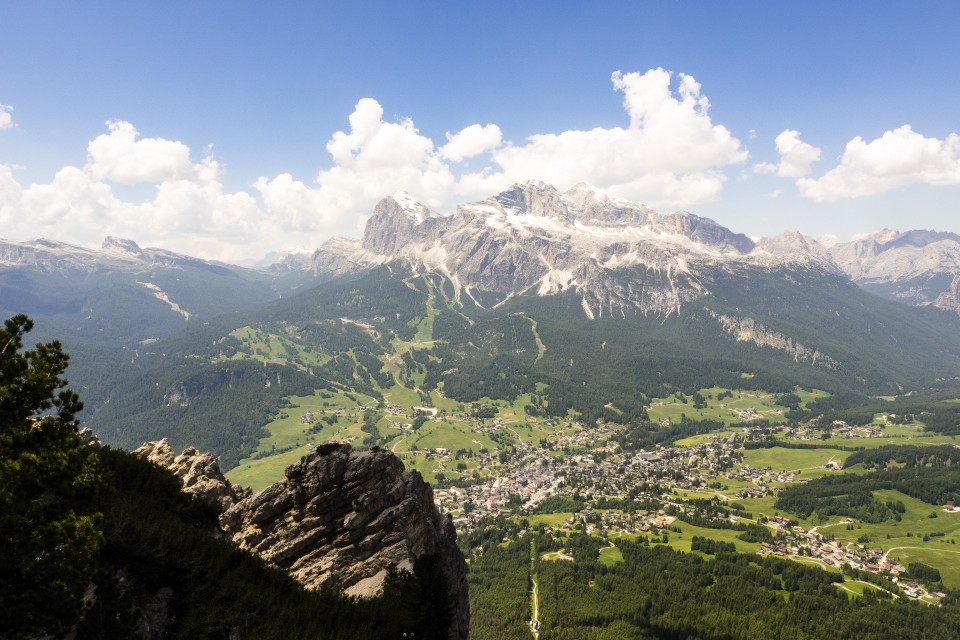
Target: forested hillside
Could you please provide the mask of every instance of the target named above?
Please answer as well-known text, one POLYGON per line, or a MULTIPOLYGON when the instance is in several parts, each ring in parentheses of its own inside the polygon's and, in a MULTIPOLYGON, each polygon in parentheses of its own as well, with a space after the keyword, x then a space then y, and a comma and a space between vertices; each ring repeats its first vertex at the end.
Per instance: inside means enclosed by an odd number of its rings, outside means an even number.
POLYGON ((843 578, 820 569, 785 560, 725 551, 682 553, 643 538, 635 542, 616 542, 617 555, 597 554, 607 543, 588 536, 560 540, 541 535, 531 535, 504 546, 489 542, 476 551, 471 576, 473 610, 488 612, 474 616, 473 639, 530 638, 531 590, 518 588, 523 578, 529 586, 536 582, 539 614, 539 636, 542 640, 692 638, 717 639, 819 638, 916 639, 956 637, 960 632, 960 602, 953 598, 936 607, 878 597, 872 589, 853 601, 834 585, 843 578), (557 548, 567 551, 561 558, 551 554, 557 548))
POLYGON ((435 274, 414 275, 397 264, 339 278, 261 309, 222 317, 174 337, 139 347, 134 359, 104 378, 115 382, 102 403, 91 407, 89 420, 108 441, 130 448, 151 437, 170 436, 176 446, 197 445, 219 453, 228 467, 252 452, 270 416, 283 408, 283 398, 319 390, 361 393, 376 399, 397 383, 468 403, 486 398, 511 402, 528 393, 531 415, 562 417, 572 410, 589 423, 599 419, 626 424, 644 420, 647 399, 714 386, 786 393, 797 387, 829 390, 834 398, 850 398, 846 405, 865 403, 868 395, 937 385, 960 372, 960 320, 946 312, 909 308, 877 298, 834 276, 812 271, 799 282, 797 272, 718 273, 713 295, 667 316, 634 314, 588 319, 574 293, 492 300, 457 289, 450 280, 435 274), (733 335, 717 317, 749 319, 753 335, 733 335), (798 357, 800 347, 823 355, 817 362, 798 357))
POLYGON ((132 454, 85 443, 78 432, 76 414, 82 406, 77 396, 64 388, 67 357, 55 341, 21 353, 23 338, 33 325, 25 316, 16 316, 0 333, 0 454, 0 538, 8 548, 0 560, 0 638, 53 637, 102 638, 398 638, 409 632, 425 638, 445 638, 449 620, 438 614, 437 599, 444 589, 427 570, 390 574, 381 597, 357 601, 335 593, 308 592, 282 571, 269 568, 259 558, 238 550, 217 535, 218 506, 183 493, 178 478, 132 454))

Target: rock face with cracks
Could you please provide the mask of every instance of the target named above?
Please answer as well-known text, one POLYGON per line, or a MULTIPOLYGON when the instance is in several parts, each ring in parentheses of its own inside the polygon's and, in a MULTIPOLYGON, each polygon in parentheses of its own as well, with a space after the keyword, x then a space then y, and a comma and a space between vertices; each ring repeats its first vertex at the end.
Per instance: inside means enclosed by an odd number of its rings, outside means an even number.
POLYGON ((286 478, 252 496, 236 489, 223 477, 213 457, 188 448, 181 456, 174 456, 167 441, 145 444, 136 453, 172 471, 183 482, 184 490, 218 501, 226 508, 220 519, 221 531, 237 546, 257 554, 271 564, 285 570, 309 589, 336 589, 350 595, 369 597, 379 594, 390 567, 412 572, 415 561, 430 556, 438 563, 447 582, 453 614, 449 637, 467 639, 469 628, 469 609, 465 559, 456 544, 456 532, 451 519, 436 510, 431 489, 418 472, 405 470, 399 458, 387 451, 357 451, 348 445, 327 445, 286 470, 286 478))
POLYGON ((251 490, 239 487, 235 487, 223 476, 216 457, 208 453, 201 453, 192 447, 185 450, 178 456, 174 454, 168 440, 165 438, 159 441, 147 443, 135 450, 135 454, 168 470, 180 479, 183 491, 217 503, 225 510, 239 500, 251 495, 251 490))

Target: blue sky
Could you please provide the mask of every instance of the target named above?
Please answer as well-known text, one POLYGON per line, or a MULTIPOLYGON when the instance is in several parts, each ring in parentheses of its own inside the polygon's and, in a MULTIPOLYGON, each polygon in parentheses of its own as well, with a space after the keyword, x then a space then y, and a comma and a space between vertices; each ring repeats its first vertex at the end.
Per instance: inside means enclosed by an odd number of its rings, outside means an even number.
POLYGON ((127 3, 2 2, 0 10, 0 237, 18 240, 46 237, 93 246, 108 233, 163 247, 232 260, 255 259, 271 250, 310 249, 330 235, 357 235, 376 200, 401 187, 442 213, 452 212, 457 202, 486 197, 514 179, 543 178, 565 188, 578 179, 666 211, 686 209, 751 235, 772 235, 787 229, 846 237, 887 227, 960 231, 960 109, 959 5, 942 2, 880 3, 663 2, 305 3, 203 2, 127 3))

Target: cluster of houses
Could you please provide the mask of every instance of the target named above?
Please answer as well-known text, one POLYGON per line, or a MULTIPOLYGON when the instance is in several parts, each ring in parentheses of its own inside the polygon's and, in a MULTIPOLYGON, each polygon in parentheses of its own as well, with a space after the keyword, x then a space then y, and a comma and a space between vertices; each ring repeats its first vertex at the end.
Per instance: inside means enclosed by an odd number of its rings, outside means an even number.
POLYGON ((768 524, 780 534, 771 542, 761 543, 760 555, 779 555, 789 557, 805 557, 817 560, 830 567, 839 568, 847 565, 854 569, 885 576, 898 585, 908 597, 940 599, 944 597, 943 593, 929 591, 915 581, 901 578, 907 569, 878 549, 867 549, 863 544, 849 543, 845 545, 836 540, 829 539, 814 530, 807 530, 799 526, 791 526, 786 518, 775 516, 768 519, 768 524))
POLYGON ((662 509, 654 511, 640 511, 633 513, 626 513, 612 510, 596 511, 588 507, 572 515, 565 523, 566 528, 575 528, 579 526, 588 534, 603 532, 614 535, 619 534, 642 534, 650 532, 658 534, 675 522, 676 518, 668 514, 662 509))
MULTIPOLYGON (((861 426, 851 425, 841 420, 834 420, 831 425, 828 436, 840 438, 875 438, 884 436, 882 426, 876 425, 865 425, 861 426)), ((826 432, 821 427, 803 426, 793 427, 782 427, 782 431, 789 437, 794 439, 808 441, 821 440, 826 432)))
POLYGON ((475 524, 485 516, 496 515, 514 505, 522 506, 529 509, 534 508, 547 497, 556 493, 563 482, 564 478, 558 467, 550 464, 549 459, 546 464, 538 461, 506 471, 488 483, 478 484, 465 488, 455 487, 434 491, 434 500, 442 511, 457 512, 454 522, 467 527, 475 524))
MULTIPOLYGON (((549 435, 549 445, 517 442, 517 426, 498 417, 479 420, 465 410, 448 417, 468 421, 475 432, 486 433, 498 440, 497 433, 510 434, 515 447, 491 451, 484 449, 467 452, 478 470, 464 473, 474 484, 435 490, 434 495, 439 508, 453 514, 458 527, 467 530, 479 525, 485 517, 518 510, 529 513, 550 496, 575 499, 588 505, 571 515, 563 526, 605 535, 663 533, 680 513, 694 513, 692 504, 673 496, 676 490, 700 491, 724 478, 749 482, 750 486, 737 490, 737 499, 775 494, 775 484, 796 482, 796 473, 743 465, 743 441, 776 434, 802 440, 821 439, 823 431, 805 427, 768 427, 744 428, 743 433, 709 436, 693 446, 658 447, 653 451, 620 451, 614 438, 621 426, 603 423, 587 428, 575 421, 530 417, 526 424, 549 435), (653 509, 631 512, 596 507, 600 500, 626 500, 656 504, 653 509)), ((889 577, 910 597, 933 599, 942 597, 903 577, 906 569, 880 552, 857 544, 843 545, 816 532, 790 525, 787 519, 775 516, 766 523, 780 534, 771 542, 762 543, 760 553, 812 558, 830 567, 845 566, 889 577)), ((411 415, 426 415, 435 419, 440 413, 433 407, 404 408, 387 402, 384 413, 397 418, 390 426, 405 432, 412 430, 411 415)), ((881 426, 851 426, 838 420, 832 426, 833 437, 870 438, 883 435, 881 426)), ((442 472, 453 466, 459 456, 441 447, 415 452, 439 463, 442 472)), ((309 410, 300 419, 304 425, 314 424, 318 418, 309 410)), ((762 417, 742 409, 744 421, 762 417)), ((728 517, 719 512, 700 516, 728 517)))
MULTIPOLYGON (((716 437, 693 447, 661 448, 654 452, 620 453, 614 443, 597 446, 600 434, 612 435, 617 426, 601 424, 590 430, 574 429, 555 438, 555 449, 587 451, 583 453, 559 456, 535 447, 518 447, 514 458, 501 462, 492 454, 482 454, 479 467, 501 469, 492 479, 464 488, 455 487, 434 492, 438 507, 454 514, 455 522, 468 529, 480 522, 484 517, 510 511, 517 507, 532 509, 549 496, 576 498, 589 504, 598 499, 625 499, 670 501, 670 488, 697 490, 740 459, 738 439, 733 436, 716 437)), ((596 517, 591 508, 574 517, 593 519, 583 524, 591 531, 598 530, 629 533, 641 533, 662 528, 659 517, 673 518, 666 514, 642 512, 626 515, 610 510, 596 517)))

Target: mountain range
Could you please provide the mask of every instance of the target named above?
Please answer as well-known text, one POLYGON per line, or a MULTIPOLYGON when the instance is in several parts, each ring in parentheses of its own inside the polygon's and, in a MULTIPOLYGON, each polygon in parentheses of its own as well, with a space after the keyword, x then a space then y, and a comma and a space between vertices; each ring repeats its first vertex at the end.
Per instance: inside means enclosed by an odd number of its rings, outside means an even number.
MULTIPOLYGON (((244 269, 107 237, 99 251, 44 240, 22 243, 0 241, 0 312, 33 315, 41 339, 59 338, 73 358, 68 376, 87 404, 82 420, 110 447, 101 449, 106 482, 91 509, 105 512, 105 561, 98 567, 96 608, 81 623, 101 626, 100 635, 126 636, 138 625, 163 638, 170 628, 193 638, 198 628, 224 636, 271 637, 279 623, 312 612, 310 635, 382 637, 384 629, 437 627, 437 637, 467 636, 467 581, 451 518, 440 516, 420 472, 403 470, 436 454, 457 462, 458 477, 475 455, 525 460, 534 447, 503 414, 522 415, 540 430, 557 424, 582 430, 586 451, 610 452, 593 442, 593 432, 617 430, 616 447, 651 448, 724 426, 704 417, 705 398, 774 396, 790 424, 844 424, 845 411, 864 411, 872 421, 878 403, 919 391, 954 398, 960 383, 960 235, 930 231, 880 232, 848 243, 791 232, 757 240, 687 212, 663 214, 580 184, 563 193, 542 182, 528 182, 441 217, 401 191, 378 203, 360 240, 334 238, 309 255, 292 255, 264 270, 244 269), (220 471, 244 473, 259 461, 267 484, 257 495, 227 481, 220 471), (652 420, 657 399, 684 406, 678 420, 652 420), (173 472, 180 481, 124 452, 152 440, 137 453, 173 472), (373 600, 342 600, 326 588, 367 595, 383 591, 373 600), (227 540, 289 574, 269 573, 258 559, 236 553, 227 540), (451 596, 451 609, 438 619, 432 606, 451 596), (288 577, 324 590, 304 594, 288 577), (213 500, 202 504, 181 494, 178 487, 213 500), (130 593, 146 615, 131 615, 130 593)), ((473 590, 504 597, 483 575, 484 565, 501 575, 502 532, 492 529, 491 563, 472 557, 473 590)), ((519 620, 527 616, 528 543, 518 557, 519 620)), ((433 481, 454 470, 441 465, 433 481)))
POLYGON ((0 239, 0 308, 60 316, 78 313, 92 320, 98 309, 77 279, 89 285, 99 276, 140 275, 145 277, 126 282, 157 317, 168 316, 209 316, 266 302, 305 284, 304 274, 334 276, 400 260, 417 272, 434 271, 449 276, 459 294, 548 295, 570 290, 578 292, 587 317, 635 312, 671 314, 688 301, 709 293, 710 271, 755 267, 814 268, 845 276, 872 293, 912 305, 927 305, 960 312, 960 236, 951 232, 882 230, 844 243, 831 236, 816 239, 793 230, 770 238, 753 239, 688 212, 662 214, 640 204, 613 197, 583 182, 562 193, 542 182, 522 183, 486 200, 460 205, 452 216, 440 216, 401 191, 383 199, 374 210, 361 239, 331 238, 311 255, 293 254, 263 270, 247 269, 154 248, 143 249, 131 240, 107 237, 98 251, 53 241, 11 242, 0 239), (34 299, 35 291, 47 292, 55 279, 73 282, 72 295, 34 299))
POLYGON ((664 214, 580 184, 563 193, 542 182, 527 182, 442 217, 400 191, 377 204, 361 240, 330 239, 310 255, 293 255, 263 271, 210 262, 109 237, 98 251, 45 241, 26 243, 0 242, 0 311, 34 316, 41 338, 60 338, 74 358, 70 377, 86 401, 90 423, 105 441, 132 448, 147 440, 170 437, 175 447, 197 446, 217 453, 227 469, 254 450, 268 421, 288 395, 316 390, 358 390, 376 396, 407 369, 421 371, 411 388, 441 388, 450 397, 470 401, 485 397, 509 399, 534 391, 543 410, 560 416, 571 408, 588 417, 624 421, 643 414, 644 399, 721 384, 786 392, 796 385, 861 394, 895 394, 951 384, 960 377, 960 318, 956 296, 960 279, 960 236, 929 231, 882 232, 847 243, 790 233, 756 240, 688 212, 664 214))
POLYGON ((379 202, 361 240, 330 239, 309 258, 294 256, 273 269, 306 269, 316 273, 338 274, 398 259, 417 271, 437 271, 448 276, 468 296, 474 291, 547 295, 571 289, 580 293, 587 317, 634 312, 673 313, 687 301, 709 293, 710 271, 755 267, 815 268, 845 276, 873 293, 913 305, 931 305, 960 312, 960 237, 953 233, 915 230, 902 233, 885 230, 844 243, 828 236, 818 240, 795 231, 755 240, 688 212, 661 214, 645 206, 609 196, 583 182, 562 193, 542 182, 526 182, 483 201, 461 205, 452 216, 440 217, 402 191, 379 202), (629 272, 627 287, 621 275, 629 272))

